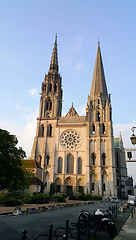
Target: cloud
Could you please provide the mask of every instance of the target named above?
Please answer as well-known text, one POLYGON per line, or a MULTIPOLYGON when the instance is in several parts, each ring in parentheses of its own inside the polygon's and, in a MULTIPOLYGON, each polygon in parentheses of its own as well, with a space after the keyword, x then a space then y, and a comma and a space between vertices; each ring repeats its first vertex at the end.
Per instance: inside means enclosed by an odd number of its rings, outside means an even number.
POLYGON ((10 121, 0 121, 0 124, 1 128, 6 130, 17 137, 18 141, 18 143, 17 147, 22 147, 22 148, 26 153, 27 157, 30 157, 31 152, 32 148, 32 143, 33 145, 34 138, 36 134, 36 125, 37 127, 36 120, 38 115, 38 111, 36 111, 29 115, 28 115, 27 119, 27 123, 23 125, 16 122, 10 121))
POLYGON ((35 96, 39 95, 38 94, 38 90, 36 89, 30 89, 29 92, 32 97, 35 96))

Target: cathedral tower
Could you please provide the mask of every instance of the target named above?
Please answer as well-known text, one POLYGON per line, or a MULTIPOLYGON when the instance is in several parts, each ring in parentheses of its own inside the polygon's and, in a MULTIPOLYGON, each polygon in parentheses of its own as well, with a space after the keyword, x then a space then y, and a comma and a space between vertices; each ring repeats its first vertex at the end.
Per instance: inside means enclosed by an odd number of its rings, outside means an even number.
POLYGON ((48 73, 45 77, 44 81, 42 84, 41 92, 40 109, 39 118, 47 118, 45 117, 54 118, 61 116, 62 106, 62 96, 61 79, 60 75, 58 72, 59 69, 58 64, 57 42, 57 35, 56 35, 53 52, 52 55, 51 61, 48 73))
POLYGON ((92 192, 105 196, 105 197, 113 195, 116 195, 116 188, 115 190, 116 182, 115 160, 114 157, 114 139, 113 135, 112 116, 112 111, 111 104, 110 95, 108 96, 107 88, 106 84, 104 71, 101 54, 99 41, 98 46, 95 64, 90 96, 88 96, 88 101, 86 109, 87 116, 89 123, 90 128, 89 132, 90 140, 90 152, 91 180, 90 178, 92 192))

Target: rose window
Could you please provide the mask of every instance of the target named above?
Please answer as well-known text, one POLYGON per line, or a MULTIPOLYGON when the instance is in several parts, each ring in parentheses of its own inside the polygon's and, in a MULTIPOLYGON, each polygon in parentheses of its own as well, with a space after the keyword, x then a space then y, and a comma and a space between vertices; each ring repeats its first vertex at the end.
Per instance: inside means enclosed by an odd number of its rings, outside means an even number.
POLYGON ((68 150, 72 150, 78 148, 81 144, 81 135, 77 132, 74 130, 67 130, 63 132, 60 137, 60 142, 62 147, 68 150))

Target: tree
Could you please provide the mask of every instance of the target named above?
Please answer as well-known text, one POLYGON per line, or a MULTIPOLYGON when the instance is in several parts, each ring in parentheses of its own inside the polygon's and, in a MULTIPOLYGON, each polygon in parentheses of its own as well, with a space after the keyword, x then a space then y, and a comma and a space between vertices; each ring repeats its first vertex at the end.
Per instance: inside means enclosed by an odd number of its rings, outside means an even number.
POLYGON ((22 169, 21 159, 22 160, 25 156, 26 158, 26 153, 19 147, 18 149, 16 146, 18 142, 18 141, 15 135, 11 135, 8 131, 0 129, 0 184, 2 188, 3 189, 16 190, 21 188, 20 184, 24 179, 24 173, 22 169))
POLYGON ((50 186, 50 190, 49 195, 52 196, 55 192, 55 183, 51 183, 50 186))

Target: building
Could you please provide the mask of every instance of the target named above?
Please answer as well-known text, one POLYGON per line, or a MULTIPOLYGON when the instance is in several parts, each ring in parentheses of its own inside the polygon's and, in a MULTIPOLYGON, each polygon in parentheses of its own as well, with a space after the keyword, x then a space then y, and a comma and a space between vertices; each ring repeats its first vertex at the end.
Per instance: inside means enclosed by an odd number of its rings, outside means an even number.
POLYGON ((41 94, 39 112, 39 116, 37 119, 37 127, 30 158, 35 160, 37 164, 37 176, 45 185, 45 191, 49 191, 50 185, 51 183, 55 183, 57 193, 58 192, 65 192, 68 196, 72 191, 75 192, 82 186, 85 193, 90 193, 94 195, 101 195, 105 198, 117 195, 117 187, 116 176, 114 144, 112 114, 111 100, 108 94, 105 78, 104 71, 99 42, 97 52, 94 71, 91 88, 86 107, 86 116, 79 116, 72 103, 72 105, 66 116, 62 116, 62 97, 63 93, 62 86, 62 79, 59 72, 57 46, 57 36, 56 36, 49 70, 41 87, 41 94))
POLYGON ((29 180, 29 188, 24 190, 24 192, 28 192, 30 193, 43 191, 41 190, 44 188, 44 184, 43 183, 40 179, 35 176, 36 175, 36 171, 37 167, 35 160, 26 159, 24 160, 25 159, 21 160, 22 165, 22 169, 25 170, 27 170, 30 174, 31 175, 32 175, 30 179, 29 180))
POLYGON ((123 142, 121 134, 121 131, 120 134, 118 138, 114 138, 115 157, 116 174, 117 180, 117 194, 118 198, 122 199, 126 199, 129 193, 129 192, 133 190, 133 179, 132 181, 130 180, 131 178, 127 176, 127 170, 125 158, 125 150, 123 146, 123 142))

